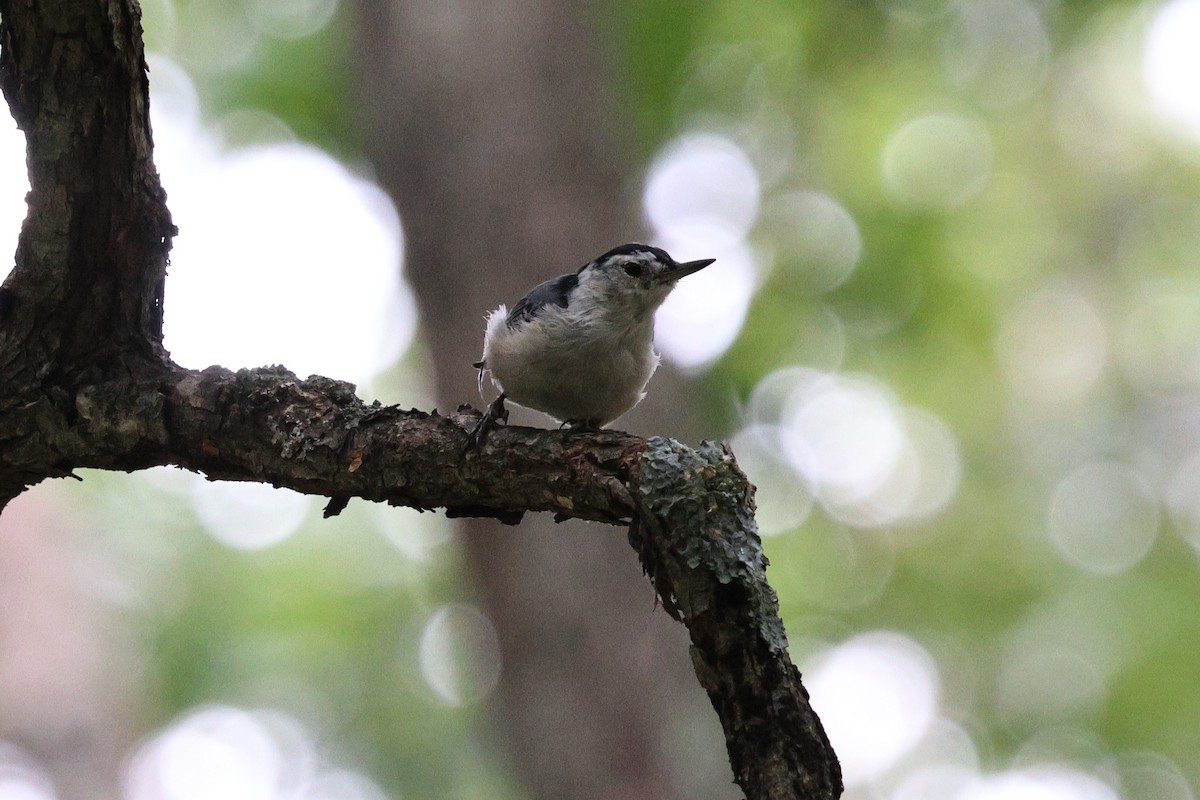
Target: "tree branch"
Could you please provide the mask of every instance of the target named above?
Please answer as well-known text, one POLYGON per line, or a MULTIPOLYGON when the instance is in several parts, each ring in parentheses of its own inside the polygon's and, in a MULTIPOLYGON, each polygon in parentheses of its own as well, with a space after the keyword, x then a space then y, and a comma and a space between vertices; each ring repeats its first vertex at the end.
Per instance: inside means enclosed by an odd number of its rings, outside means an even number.
POLYGON ((707 443, 696 451, 664 438, 645 440, 612 430, 587 435, 509 427, 494 431, 480 451, 463 452, 476 411, 437 414, 362 403, 351 385, 317 376, 302 380, 281 368, 192 371, 172 363, 161 348, 162 286, 173 227, 152 161, 139 9, 133 0, 0 0, 0 85, 28 141, 31 191, 14 270, 0 289, 0 506, 32 484, 85 466, 130 471, 156 465, 179 465, 217 479, 258 481, 330 497, 333 514, 352 497, 462 515, 488 515, 514 524, 528 510, 624 525, 667 611, 689 628, 695 670, 721 720, 736 779, 750 798, 825 800, 841 794, 840 769, 786 650, 786 638, 753 520, 753 489, 723 446, 707 443))
POLYGON ((482 449, 465 454, 464 428, 475 424, 476 412, 447 415, 362 403, 351 385, 316 376, 303 381, 280 367, 232 372, 214 366, 202 372, 182 372, 165 406, 180 465, 220 479, 262 481, 308 493, 339 497, 354 497, 423 509, 447 508, 451 514, 495 517, 515 523, 525 511, 552 511, 562 516, 611 522, 629 521, 635 507, 624 483, 640 455, 642 439, 609 430, 590 437, 506 426, 492 431, 482 449))

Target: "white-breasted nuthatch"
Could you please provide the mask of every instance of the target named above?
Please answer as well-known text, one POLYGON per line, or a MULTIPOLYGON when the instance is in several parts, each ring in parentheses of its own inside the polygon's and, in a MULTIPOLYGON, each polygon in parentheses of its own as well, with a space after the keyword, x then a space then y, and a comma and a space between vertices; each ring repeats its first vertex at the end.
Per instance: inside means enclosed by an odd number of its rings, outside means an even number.
POLYGON ((634 407, 645 396, 645 387, 661 360, 652 345, 654 313, 680 279, 714 263, 715 258, 678 263, 661 248, 633 243, 617 246, 574 272, 537 285, 509 311, 503 304, 488 315, 482 360, 476 363, 481 387, 485 369, 500 392, 472 433, 472 441, 478 445, 489 426, 507 418, 504 399, 543 412, 575 428, 601 428, 634 407))

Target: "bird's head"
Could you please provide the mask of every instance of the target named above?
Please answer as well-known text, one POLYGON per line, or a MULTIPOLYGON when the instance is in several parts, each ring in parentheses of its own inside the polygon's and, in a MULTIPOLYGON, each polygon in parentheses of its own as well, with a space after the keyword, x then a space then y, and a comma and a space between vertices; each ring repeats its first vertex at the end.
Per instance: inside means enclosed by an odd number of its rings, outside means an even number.
POLYGON ((686 262, 677 262, 663 249, 639 243, 630 243, 614 248, 582 267, 577 273, 581 287, 596 297, 597 301, 614 308, 626 308, 638 315, 657 309, 679 280, 712 264, 716 259, 704 259, 686 262))

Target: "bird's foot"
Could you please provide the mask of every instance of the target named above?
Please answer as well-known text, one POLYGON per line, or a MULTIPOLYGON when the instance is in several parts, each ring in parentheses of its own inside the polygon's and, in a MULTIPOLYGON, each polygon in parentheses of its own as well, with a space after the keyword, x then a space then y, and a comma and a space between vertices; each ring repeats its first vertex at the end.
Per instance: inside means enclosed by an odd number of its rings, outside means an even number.
POLYGON ((560 430, 565 426, 568 433, 579 433, 579 434, 596 432, 600 430, 600 426, 594 424, 588 420, 566 420, 560 426, 560 430))
POLYGON ((507 424, 509 412, 505 406, 505 394, 501 393, 487 408, 469 434, 467 443, 464 449, 464 453, 482 447, 488 431, 501 422, 507 424))

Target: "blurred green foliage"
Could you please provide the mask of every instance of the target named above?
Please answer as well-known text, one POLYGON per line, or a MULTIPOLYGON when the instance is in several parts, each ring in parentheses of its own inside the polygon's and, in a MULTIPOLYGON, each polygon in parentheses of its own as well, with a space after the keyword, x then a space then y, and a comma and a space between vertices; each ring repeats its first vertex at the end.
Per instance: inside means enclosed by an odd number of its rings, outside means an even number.
MULTIPOLYGON (((933 517, 860 530, 817 507, 797 528, 767 540, 771 571, 799 659, 857 632, 885 628, 910 635, 938 659, 944 713, 972 732, 987 770, 1003 769, 1040 730, 1079 729, 1096 735, 1108 755, 1148 749, 1173 759, 1194 786, 1200 786, 1200 630, 1195 499, 1180 509, 1169 500, 1183 460, 1200 449, 1200 380, 1178 373, 1169 392, 1147 380, 1164 343, 1176 342, 1186 364, 1200 352, 1194 326, 1146 333, 1132 323, 1148 293, 1164 291, 1186 303, 1200 297, 1200 145, 1162 125, 1139 88, 1139 48, 1152 7, 1119 2, 1002 4, 1046 37, 1043 56, 1029 37, 989 40, 967 13, 988 3, 908 2, 618 2, 597 10, 596 25, 616 55, 617 95, 631 150, 644 162, 681 131, 710 128, 783 165, 763 181, 763 203, 797 188, 824 193, 846 209, 861 234, 862 251, 847 281, 816 292, 802 257, 780 245, 781 231, 764 221, 749 234, 763 276, 738 341, 699 378, 714 434, 733 435, 745 422, 737 407, 773 369, 809 365, 810 344, 832 319, 844 330, 844 356, 821 369, 870 375, 891 389, 900 404, 934 413, 955 435, 963 474, 950 504, 933 517), (1063 556, 1047 535, 1047 506, 1064 476, 1093 460, 1126 463, 1141 471, 1159 518, 1148 554, 1112 574, 1096 574, 1063 556), (1017 309, 1035 293, 1058 287, 1086 300, 1105 336, 1099 374, 1073 396, 1038 398, 1022 372, 1004 363, 1006 325, 1024 331, 1017 309), (983 185, 952 204, 918 208, 890 189, 881 164, 899 129, 915 118, 942 112, 978 122, 990 137, 991 159, 983 185), (1002 676, 1025 641, 1049 645, 1082 640, 1107 643, 1090 653, 1100 688, 1076 704, 1022 716, 1000 701, 1002 676), (973 71, 956 63, 990 57, 973 71)), ((415 566, 382 544, 374 521, 356 504, 338 521, 310 523, 294 538, 264 553, 243 554, 208 541, 190 519, 172 539, 170 602, 154 602, 145 625, 161 724, 193 704, 211 701, 272 704, 271 678, 318 688, 327 706, 302 709, 352 751, 345 757, 405 796, 503 796, 494 770, 469 743, 483 734, 471 711, 441 707, 396 665, 422 614, 461 593, 452 556, 415 566), (383 583, 388 569, 408 578, 383 583)), ((248 107, 273 113, 299 136, 353 162, 361 159, 350 74, 351 30, 344 7, 319 33, 293 40, 260 36, 243 64, 207 71, 181 58, 197 80, 208 117, 248 107)), ((174 58, 194 15, 242 15, 243 3, 147 3, 147 37, 174 58)), ((629 164, 629 181, 638 183, 644 163, 629 164)))

